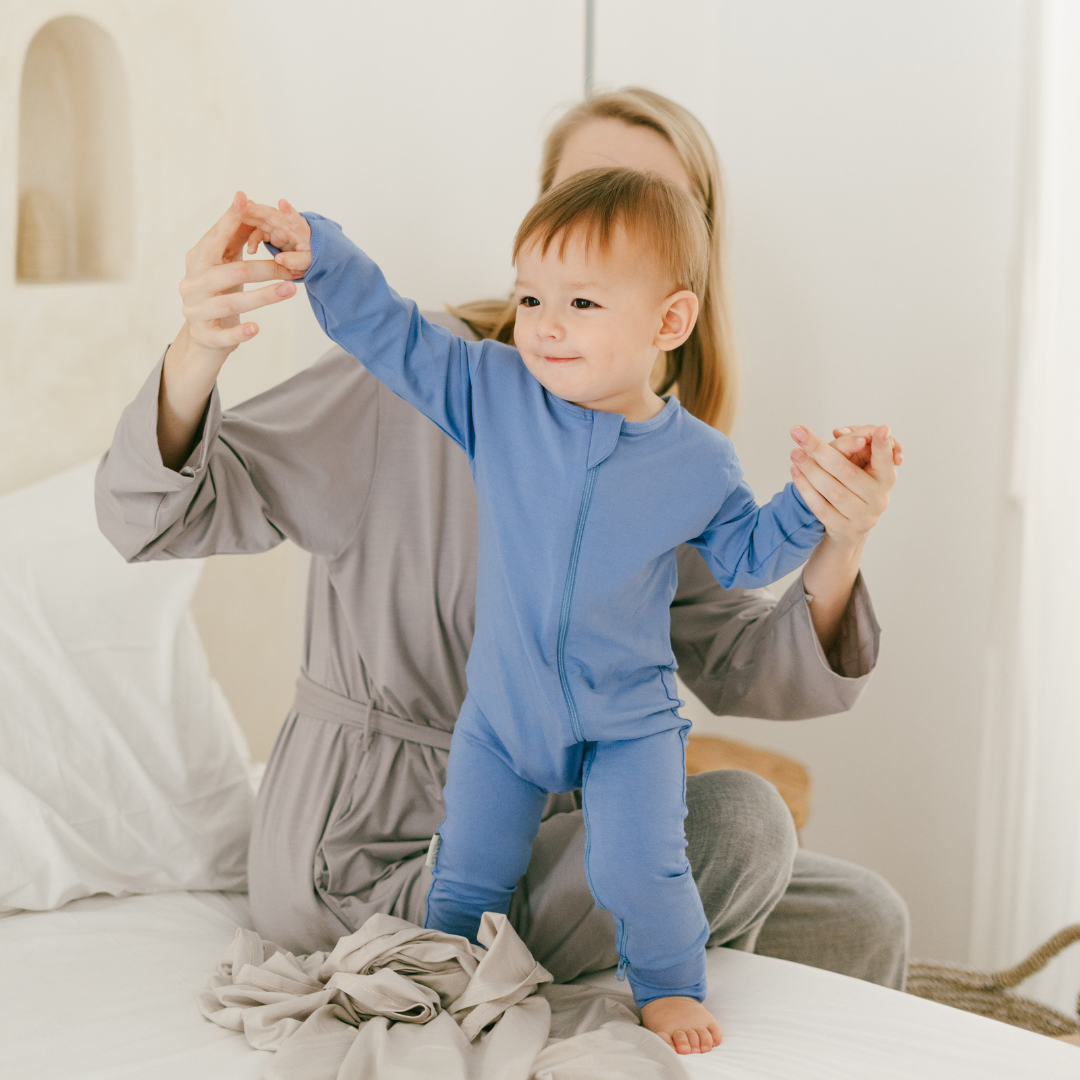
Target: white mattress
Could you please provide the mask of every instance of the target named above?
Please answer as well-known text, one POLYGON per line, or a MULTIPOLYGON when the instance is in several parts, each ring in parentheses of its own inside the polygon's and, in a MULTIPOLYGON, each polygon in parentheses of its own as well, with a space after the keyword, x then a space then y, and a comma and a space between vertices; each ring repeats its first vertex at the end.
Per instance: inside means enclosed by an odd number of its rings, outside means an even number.
MULTIPOLYGON (((210 893, 170 893, 120 899, 93 897, 49 913, 23 913, 0 921, 0 1076, 36 1080, 247 1080, 261 1076, 271 1055, 250 1049, 242 1036, 211 1025, 196 1011, 195 996, 238 924, 248 925, 245 896, 210 893)), ((685 1059, 692 1080, 939 1080, 1060 1080, 1080 1078, 1080 1049, 852 979, 764 957, 717 949, 709 953, 710 1003, 724 1031, 724 1046, 708 1055, 685 1059)), ((614 980, 610 972, 591 980, 614 980)))

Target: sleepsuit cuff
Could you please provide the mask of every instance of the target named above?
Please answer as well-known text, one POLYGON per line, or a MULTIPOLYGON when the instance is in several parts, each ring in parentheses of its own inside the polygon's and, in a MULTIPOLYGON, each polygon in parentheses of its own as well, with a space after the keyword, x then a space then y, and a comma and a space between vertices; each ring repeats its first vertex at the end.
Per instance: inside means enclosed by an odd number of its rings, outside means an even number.
POLYGON ((659 970, 644 970, 639 968, 629 967, 626 972, 633 994, 636 1005, 640 1008, 652 1000, 674 996, 690 997, 700 1002, 705 1000, 706 992, 705 951, 703 946, 695 955, 683 961, 659 970))

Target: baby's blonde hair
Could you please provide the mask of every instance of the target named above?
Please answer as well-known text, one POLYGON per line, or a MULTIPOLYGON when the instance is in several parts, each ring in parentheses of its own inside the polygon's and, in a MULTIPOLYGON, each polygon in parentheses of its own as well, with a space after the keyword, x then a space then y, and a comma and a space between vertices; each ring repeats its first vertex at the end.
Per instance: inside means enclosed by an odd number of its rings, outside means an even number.
POLYGON ((515 263, 522 248, 537 242, 542 257, 556 240, 560 259, 572 237, 580 236, 589 252, 595 249, 601 255, 607 254, 617 229, 622 228, 631 242, 654 257, 669 288, 691 290, 700 298, 708 284, 709 236, 703 218, 691 197, 668 179, 629 168, 595 168, 576 173, 545 193, 527 214, 517 232, 512 250, 515 263))
MULTIPOLYGON (((690 112, 664 96, 633 86, 616 92, 593 95, 568 111, 555 125, 545 141, 541 172, 541 194, 551 189, 567 141, 576 130, 595 120, 612 119, 655 131, 674 148, 689 178, 693 197, 704 219, 709 237, 709 274, 704 293, 699 293, 700 307, 698 320, 690 337, 681 347, 666 354, 666 370, 658 390, 665 394, 677 384, 681 403, 696 417, 729 433, 733 423, 737 394, 738 368, 733 339, 726 281, 724 207, 719 164, 714 147, 703 127, 690 112)), ((513 298, 479 301, 448 309, 468 324, 478 335, 512 343, 516 304, 513 298)))

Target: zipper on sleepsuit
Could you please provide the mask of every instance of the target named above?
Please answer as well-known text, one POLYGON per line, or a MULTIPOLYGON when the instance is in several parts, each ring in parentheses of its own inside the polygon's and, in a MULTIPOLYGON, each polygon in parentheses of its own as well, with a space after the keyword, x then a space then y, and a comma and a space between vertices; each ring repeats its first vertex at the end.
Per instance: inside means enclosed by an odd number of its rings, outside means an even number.
POLYGON ((619 957, 619 962, 616 973, 616 977, 618 981, 626 981, 626 971, 629 961, 625 954, 626 948, 626 926, 624 921, 620 919, 617 922, 618 928, 617 945, 617 949, 619 957))
POLYGON ((569 615, 585 522, 599 465, 588 469, 577 522, 574 541, 564 589, 557 642, 557 665, 561 684, 575 737, 580 741, 584 740, 577 711, 570 688, 565 666, 565 644, 568 631, 569 615))

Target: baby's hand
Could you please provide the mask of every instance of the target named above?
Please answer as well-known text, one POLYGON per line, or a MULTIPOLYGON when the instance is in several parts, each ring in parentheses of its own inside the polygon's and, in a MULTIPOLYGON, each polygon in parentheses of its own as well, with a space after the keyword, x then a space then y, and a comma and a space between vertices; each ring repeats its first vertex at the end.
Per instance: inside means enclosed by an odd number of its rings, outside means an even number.
POLYGON ((243 210, 242 221, 255 229, 247 241, 248 254, 255 254, 259 244, 264 241, 281 250, 275 257, 275 261, 290 271, 294 277, 302 277, 311 265, 310 237, 311 231, 307 221, 285 200, 280 200, 276 209, 267 205, 247 202, 243 210))
MULTIPOLYGON (((870 464, 872 439, 876 429, 874 425, 859 425, 852 427, 842 427, 833 429, 834 439, 829 445, 836 449, 858 467, 864 469, 870 464)), ((892 437, 892 452, 894 466, 901 466, 903 459, 903 452, 899 441, 892 437)))

